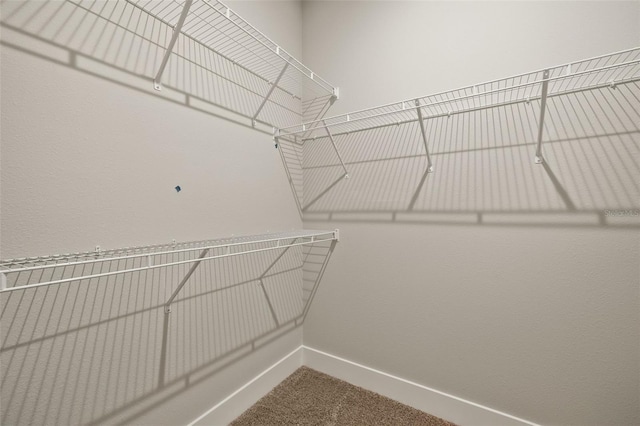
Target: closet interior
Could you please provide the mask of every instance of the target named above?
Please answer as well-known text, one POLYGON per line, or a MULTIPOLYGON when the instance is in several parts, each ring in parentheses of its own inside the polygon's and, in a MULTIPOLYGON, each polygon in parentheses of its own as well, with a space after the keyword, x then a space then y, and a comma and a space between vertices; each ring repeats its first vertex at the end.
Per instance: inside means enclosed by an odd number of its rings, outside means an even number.
MULTIPOLYGON (((364 216, 373 223, 414 223, 417 214, 471 214, 473 224, 485 224, 486 215, 509 213, 577 213, 595 216, 594 226, 605 226, 615 219, 604 213, 611 202, 632 210, 637 204, 637 134, 640 121, 640 46, 495 80, 336 115, 328 113, 340 96, 340 88, 325 80, 220 0, 70 0, 7 2, 2 5, 2 28, 59 53, 52 61, 73 68, 82 63, 89 76, 118 71, 138 91, 221 118, 256 134, 277 151, 300 219, 327 223, 364 216), (520 161, 505 166, 504 179, 480 165, 451 160, 446 156, 466 151, 479 156, 491 149, 517 149, 520 161), (573 148, 583 141, 597 140, 598 158, 589 158, 573 148), (474 189, 492 191, 499 195, 489 201, 471 195, 474 189), (545 173, 550 178, 543 191, 534 176, 545 173), (533 193, 549 191, 554 194, 532 201, 533 193), (511 181, 531 191, 523 193, 509 187, 511 181), (562 182, 583 192, 570 196, 562 182), (600 193, 583 189, 588 183, 601 189, 600 193), (384 168, 382 163, 397 160, 398 164, 384 168), (457 193, 455 200, 441 193, 457 193), (527 141, 514 148, 514 141, 527 141), (564 166, 572 171, 562 176, 564 166), (377 163, 381 169, 366 168, 377 163)), ((131 400, 117 396, 94 413, 58 414, 57 420, 92 424, 138 418, 118 415, 159 392, 190 381, 230 355, 267 348, 281 330, 296 330, 305 322, 340 237, 340 231, 303 229, 245 235, 240 228, 233 237, 105 249, 0 260, 0 295, 3 300, 4 351, 8 354, 6 386, 23 387, 15 394, 26 399, 32 379, 21 357, 26 332, 36 335, 39 328, 58 333, 40 315, 49 310, 72 324, 58 304, 72 294, 74 306, 108 299, 118 301, 96 314, 82 310, 75 328, 80 331, 110 321, 110 314, 152 329, 153 342, 138 328, 128 344, 150 362, 144 377, 131 400), (36 315, 36 321, 25 326, 11 319, 36 315), (141 300, 141 311, 130 311, 127 300, 141 300), (207 344, 205 334, 225 336, 220 342, 207 344)), ((19 397, 9 396, 2 422, 22 424, 26 418, 19 397)), ((117 383, 128 381, 129 370, 117 372, 117 383)), ((106 365, 115 355, 100 358, 106 365)))

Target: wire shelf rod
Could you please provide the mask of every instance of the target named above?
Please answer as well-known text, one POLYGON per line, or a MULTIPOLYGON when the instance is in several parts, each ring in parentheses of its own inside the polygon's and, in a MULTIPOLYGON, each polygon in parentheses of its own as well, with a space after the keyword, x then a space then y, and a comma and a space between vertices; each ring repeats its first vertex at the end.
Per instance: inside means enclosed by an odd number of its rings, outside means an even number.
MULTIPOLYGON (((328 232, 320 235, 327 235, 331 234, 331 237, 318 239, 312 236, 311 240, 295 243, 291 243, 284 245, 280 244, 270 247, 256 249, 246 250, 234 253, 227 253, 171 262, 143 266, 95 274, 72 277, 24 285, 14 286, 0 289, 0 293, 59 284, 80 281, 129 273, 145 271, 179 265, 200 262, 207 260, 219 259, 268 251, 297 246, 306 246, 324 242, 337 241, 337 237, 336 232, 328 232)), ((70 265, 62 264, 58 264, 57 267, 65 267, 70 265)), ((14 272, 4 270, 3 274, 14 272)), ((247 242, 248 245, 253 242, 247 242)))
MULTIPOLYGON (((355 113, 345 114, 328 118, 314 122, 304 123, 304 128, 300 129, 300 125, 292 126, 280 129, 283 135, 294 135, 328 127, 343 125, 366 120, 372 120, 378 118, 411 111, 420 108, 428 108, 483 96, 498 94, 502 92, 515 90, 540 84, 544 81, 537 81, 504 88, 496 89, 490 91, 462 96, 457 98, 447 99, 423 104, 419 106, 402 106, 403 103, 406 104, 410 101, 397 102, 389 105, 396 105, 400 109, 384 111, 373 115, 351 118, 355 113), (334 120, 343 118, 343 121, 337 121, 333 123, 323 124, 322 121, 334 120), (300 130, 292 131, 287 131, 292 128, 297 128, 300 130), (306 127, 311 125, 315 127, 306 127)), ((531 95, 533 96, 521 97, 513 101, 505 101, 501 103, 497 103, 493 102, 478 106, 461 110, 452 110, 448 111, 443 115, 450 115, 465 112, 489 108, 510 103, 515 103, 526 102, 541 97, 538 95, 531 95)), ((549 97, 569 93, 596 89, 605 86, 612 86, 637 81, 640 77, 635 77, 630 79, 611 81, 571 90, 549 94, 549 97)), ((629 63, 608 67, 607 68, 617 68, 640 63, 640 60, 629 63)), ((567 76, 551 78, 545 81, 550 81, 565 78, 567 76)), ((604 70, 602 69, 597 70, 585 71, 586 74, 604 70)), ((377 107, 367 111, 371 111, 384 108, 382 107, 377 107)), ((366 130, 370 128, 356 129, 350 131, 366 130)), ((427 116, 424 118, 431 118, 434 116, 427 116)), ((312 138, 304 138, 307 140, 312 138)))
MULTIPOLYGON (((545 79, 522 83, 516 85, 495 89, 488 91, 472 93, 468 95, 422 104, 417 107, 408 105, 416 100, 406 100, 392 103, 381 106, 334 116, 298 125, 290 126, 279 129, 281 133, 288 135, 293 135, 306 132, 312 130, 365 120, 399 113, 414 110, 418 108, 426 108, 448 103, 506 92, 533 86, 541 84, 545 81, 550 82, 592 74, 608 70, 627 67, 634 65, 640 64, 640 59, 617 64, 614 64, 595 69, 582 71, 571 74, 552 77, 545 79), (391 110, 372 115, 352 118, 351 116, 357 114, 382 109, 382 108, 396 107, 396 110, 391 110), (343 119, 334 123, 325 123, 328 121, 339 119, 343 119), (301 129, 294 131, 287 131, 294 128, 301 129), (315 126, 311 128, 308 126, 315 126)), ((483 85, 487 83, 482 83, 477 85, 422 97, 418 99, 450 94, 453 92, 483 85)), ((522 102, 536 97, 534 96, 519 99, 517 102, 522 102)), ((600 85, 621 84, 621 81, 609 82, 600 85)), ((494 106, 493 103, 481 106, 480 109, 494 106)), ((582 89, 589 90, 595 88, 591 86, 582 89)), ((548 95, 550 96, 557 95, 557 93, 548 95)), ((450 111, 451 114, 457 111, 450 111)))
MULTIPOLYGON (((262 244, 302 238, 313 238, 329 234, 333 235, 336 231, 331 231, 321 232, 314 232, 295 234, 273 238, 261 239, 253 239, 239 242, 210 245, 197 246, 188 248, 153 252, 136 253, 123 256, 111 257, 102 257, 88 260, 48 264, 17 268, 12 268, 4 265, 20 262, 25 263, 30 263, 46 261, 51 261, 62 258, 76 257, 85 256, 89 257, 102 256, 106 256, 110 253, 117 252, 123 250, 136 250, 151 249, 161 247, 165 247, 170 244, 166 244, 151 246, 143 246, 132 248, 116 249, 108 251, 101 251, 77 253, 62 255, 57 255, 44 257, 14 259, 1 262, 0 265, 0 272, 7 273, 13 273, 47 269, 60 267, 73 266, 96 263, 116 261, 155 256, 183 253, 187 252, 228 248, 251 244, 262 244)), ((196 241, 180 244, 196 244, 200 242, 196 241)), ((226 240, 219 240, 222 242, 226 240)))
MULTIPOLYGON (((528 101, 525 99, 519 99, 473 107, 435 114, 425 115, 424 119, 432 119, 488 109, 498 108, 528 101)), ((346 130, 332 134, 334 137, 355 132, 382 128, 386 127, 406 124, 419 121, 414 117, 405 120, 401 120, 393 122, 388 122, 360 129, 346 130)), ((562 96, 610 87, 611 83, 602 83, 588 87, 584 87, 576 89, 572 89, 547 95, 547 98, 559 97, 562 96)), ((622 85, 640 81, 640 76, 621 80, 616 82, 616 85, 622 85)), ((324 139, 327 135, 321 135, 317 136, 312 136, 300 140, 304 141, 324 139)), ((365 119, 372 119, 403 111, 393 111, 393 112, 362 118, 365 119)), ((344 125, 357 120, 352 119, 348 122, 342 122, 329 125, 326 127, 344 125)), ((538 94, 537 95, 529 97, 529 101, 539 100, 542 96, 538 94)), ((297 133, 288 133, 282 136, 293 135, 297 133)), ((405 111, 411 111, 408 107, 405 111)), ((422 108, 426 107, 423 104, 422 108)))
MULTIPOLYGON (((353 122, 368 119, 418 108, 425 108, 441 104, 452 103, 456 101, 495 94, 502 92, 510 91, 526 87, 544 83, 544 81, 549 81, 576 77, 582 74, 590 74, 599 72, 607 69, 620 68, 640 63, 640 59, 626 63, 613 65, 593 70, 588 70, 568 76, 559 76, 546 79, 527 82, 512 86, 494 89, 489 91, 474 93, 454 98, 450 98, 434 102, 426 103, 419 106, 407 107, 402 104, 408 104, 412 101, 407 100, 386 105, 326 118, 315 122, 309 122, 303 124, 313 124, 325 122, 329 120, 340 118, 348 118, 343 122, 332 123, 328 125, 344 124, 346 122, 353 122), (352 118, 350 116, 362 112, 372 111, 386 107, 398 106, 402 106, 400 110, 390 110, 376 115, 352 118)), ((448 95, 454 91, 449 91, 427 96, 417 99, 423 99, 427 97, 434 97, 440 95, 448 95)), ((519 99, 517 102, 525 101, 532 98, 519 99)), ((585 87, 584 90, 589 90, 593 87, 585 87)), ((301 133, 302 131, 297 132, 286 133, 288 134, 301 133)), ((279 130, 286 131, 287 127, 279 130)), ((606 82, 607 86, 613 82, 606 82)), ((312 128, 314 129, 321 128, 321 126, 312 128)), ((613 83, 618 84, 619 80, 613 83)), ((490 103, 487 107, 492 107, 490 103)), ((290 126, 289 128, 294 127, 298 126, 290 126)))
MULTIPOLYGON (((219 54, 226 56, 229 60, 238 65, 243 65, 241 61, 248 62, 249 67, 257 67, 258 74, 266 71, 257 64, 261 61, 266 62, 269 68, 280 70, 283 66, 278 64, 283 61, 290 64, 300 77, 326 92, 332 94, 336 92, 336 88, 325 79, 316 74, 272 40, 250 24, 239 15, 219 0, 195 0, 189 12, 189 18, 180 33, 198 42, 219 54), (231 58, 222 51, 230 48, 230 43, 235 43, 248 52, 232 51, 240 58, 231 58), (225 44, 220 45, 220 40, 228 39, 225 44)), ((182 9, 184 2, 173 0, 168 2, 126 0, 126 1, 173 28, 173 21, 179 14, 178 9, 182 9)), ((297 83, 302 82, 288 74, 287 79, 292 79, 297 83)), ((262 76, 267 81, 274 79, 262 76)))
MULTIPOLYGON (((253 37, 278 56, 279 56, 307 77, 326 90, 332 92, 335 86, 334 86, 321 77, 316 74, 281 47, 260 31, 254 27, 222 2, 218 0, 215 2, 221 5, 242 22, 265 39, 269 41, 272 45, 276 47, 275 50, 272 46, 268 46, 256 37, 243 29, 247 34, 253 37), (289 57, 289 59, 285 58, 282 54, 283 54, 289 57)), ((223 13, 211 5, 209 1, 204 2, 209 5, 212 9, 221 14, 223 13)))
MULTIPOLYGON (((200 40, 183 31, 182 35, 202 47, 213 52, 228 61, 266 83, 270 83, 269 79, 262 75, 247 67, 221 52, 212 48, 200 40)), ((237 82, 223 76, 215 71, 195 62, 191 59, 175 51, 171 53, 197 67, 201 68, 213 73, 230 82, 246 88, 237 82)), ((171 21, 152 14, 148 10, 131 0, 125 0, 127 3, 164 24, 172 28, 171 21)), ((139 35, 135 32, 121 25, 115 24, 120 28, 143 39, 159 48, 165 49, 165 46, 153 40, 139 35)), ((281 86, 276 86, 281 90, 287 94, 300 100, 300 97, 286 88, 281 86)), ((71 0, 73 4, 101 18, 102 16, 71 0)), ((252 93, 262 96, 262 94, 252 91, 252 93)))
MULTIPOLYGON (((231 61, 234 63, 239 63, 243 60, 254 59, 260 60, 252 62, 251 65, 262 62, 266 63, 270 68, 277 68, 277 65, 264 56, 253 47, 239 39, 234 38, 233 35, 226 32, 227 25, 222 28, 208 28, 212 26, 206 19, 196 14, 195 18, 202 24, 194 30, 188 26, 185 32, 188 30, 192 37, 200 41, 211 49, 210 45, 215 45, 219 48, 213 50, 220 51, 229 48, 230 45, 234 43, 238 44, 243 49, 247 51, 242 53, 232 52, 239 57, 231 61), (219 39, 229 39, 223 43, 219 39)), ((285 58, 273 58, 280 60, 285 58)), ((259 70, 264 72, 264 69, 259 70)))
MULTIPOLYGON (((338 89, 319 76, 218 0, 130 0, 96 3, 90 0, 64 0, 79 9, 71 12, 92 19, 97 18, 106 22, 101 32, 99 27, 83 29, 86 33, 84 43, 97 32, 101 41, 105 27, 124 32, 123 38, 133 35, 139 50, 144 49, 146 53, 146 62, 127 62, 126 66, 132 74, 147 77, 154 81, 153 87, 159 90, 162 86, 185 93, 193 99, 207 102, 271 128, 288 126, 310 119, 316 120, 325 114, 302 115, 302 110, 317 108, 316 103, 325 98, 338 99, 338 89), (277 80, 284 64, 288 64, 286 72, 277 80), (255 112, 261 109, 260 117, 255 112)), ((87 56, 93 58, 94 52, 87 56)))

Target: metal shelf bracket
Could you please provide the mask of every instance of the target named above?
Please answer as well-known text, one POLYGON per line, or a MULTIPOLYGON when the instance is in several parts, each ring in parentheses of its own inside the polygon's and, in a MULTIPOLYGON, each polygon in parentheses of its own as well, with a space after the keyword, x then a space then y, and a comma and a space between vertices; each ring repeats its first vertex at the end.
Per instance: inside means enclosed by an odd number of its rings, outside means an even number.
POLYGON ((544 120, 546 108, 546 103, 547 97, 549 76, 550 74, 549 70, 544 70, 543 75, 543 79, 541 93, 541 105, 539 122, 537 142, 537 146, 535 156, 535 164, 541 164, 545 161, 541 150, 543 134, 544 124, 544 120))
POLYGON ((287 69, 289 64, 290 63, 286 62, 275 81, 271 85, 269 90, 265 96, 257 110, 252 118, 252 126, 255 127, 256 125, 256 120, 258 116, 268 100, 280 81, 287 69))
POLYGON ((199 257, 199 260, 193 264, 189 270, 169 299, 165 304, 164 310, 165 314, 171 313, 171 304, 175 298, 182 289, 187 282, 191 276, 193 274, 209 251, 208 247, 202 251, 199 257))
POLYGON ((309 298, 306 302, 301 316, 303 320, 300 322, 304 323, 312 302, 315 296, 321 280, 324 274, 330 258, 333 252, 338 241, 339 234, 337 228, 334 233, 335 238, 331 243, 329 250, 321 266, 311 291, 309 298))
MULTIPOLYGON (((270 265, 260 276, 258 279, 259 284, 267 302, 269 309, 276 326, 280 326, 275 310, 268 294, 265 287, 264 283, 264 279, 269 271, 274 267, 277 263, 287 252, 291 246, 287 246, 276 258, 270 265)), ((280 240, 277 241, 277 247, 280 247, 280 240)), ((295 242, 299 239, 297 238, 292 241, 295 242)))
POLYGON ((179 18, 173 30, 172 37, 169 44, 167 48, 159 69, 153 81, 154 89, 160 91, 162 90, 161 81, 162 75, 168 62, 170 56, 172 52, 183 25, 187 16, 193 0, 186 0, 179 18))
POLYGON ((326 127, 326 122, 323 121, 323 123, 329 139, 334 149, 339 160, 344 171, 344 175, 343 176, 348 179, 350 177, 347 169, 336 145, 335 141, 331 132, 327 126, 326 127))
POLYGON ((424 127, 424 121, 419 99, 416 99, 415 102, 416 109, 418 116, 418 123, 420 127, 422 137, 425 149, 427 160, 427 173, 433 173, 433 168, 428 148, 426 133, 424 127))

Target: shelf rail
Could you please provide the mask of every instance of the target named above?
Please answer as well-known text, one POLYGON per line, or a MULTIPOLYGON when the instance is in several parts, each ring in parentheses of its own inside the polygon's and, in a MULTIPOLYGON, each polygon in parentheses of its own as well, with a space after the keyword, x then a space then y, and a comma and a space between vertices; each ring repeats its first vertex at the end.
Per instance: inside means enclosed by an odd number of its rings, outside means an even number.
POLYGON ((433 171, 423 124, 426 120, 521 103, 531 104, 532 101, 540 101, 540 109, 536 145, 535 162, 539 164, 543 162, 542 147, 545 111, 548 98, 586 91, 607 88, 614 90, 616 86, 640 81, 640 47, 634 48, 545 69, 429 95, 307 122, 278 129, 278 136, 298 136, 301 142, 325 138, 327 133, 331 135, 330 139, 334 144, 334 137, 388 126, 419 122, 422 128, 422 135, 428 163, 428 171, 433 171))
MULTIPOLYGON (((274 319, 279 324, 273 307, 264 287, 263 280, 267 274, 290 248, 298 246, 311 246, 322 243, 331 242, 330 252, 339 238, 339 230, 329 231, 305 230, 251 236, 235 237, 224 239, 198 241, 126 248, 120 249, 38 257, 23 258, 0 261, 0 293, 16 291, 73 282, 89 281, 94 279, 135 272, 146 271, 180 265, 192 264, 190 268, 165 304, 165 313, 171 313, 171 305, 200 264, 205 261, 276 250, 283 250, 268 268, 258 279, 266 297, 274 319), (76 271, 78 266, 93 265, 108 262, 110 267, 115 266, 115 270, 97 273, 83 273, 85 268, 80 268, 81 274, 53 279, 54 271, 76 271), (194 253, 199 252, 198 257, 176 261, 172 255, 194 253), (52 270, 49 275, 50 279, 38 280, 48 270, 52 270), (129 260, 135 260, 145 265, 137 266, 129 260), (39 277, 33 276, 39 273, 39 277)), ((328 255, 324 262, 328 262, 328 255)))
MULTIPOLYGON (((243 74, 231 73, 236 84, 249 93, 252 100, 246 102, 253 111, 243 111, 250 119, 253 126, 259 121, 258 116, 264 114, 265 106, 270 104, 277 109, 279 107, 291 113, 291 100, 298 102, 295 108, 301 123, 303 104, 307 107, 316 100, 320 104, 339 98, 339 89, 317 74, 219 0, 124 0, 129 4, 157 19, 173 29, 173 33, 166 47, 163 58, 154 79, 154 89, 162 90, 161 80, 170 58, 175 55, 189 66, 209 68, 222 66, 210 58, 193 57, 189 50, 180 49, 175 45, 180 34, 191 42, 208 50, 226 61, 233 68, 241 70, 243 74), (272 96, 275 90, 279 90, 279 96, 272 96)), ((286 121, 271 124, 278 126, 291 124, 291 120, 283 117, 276 121, 286 121)), ((273 112, 268 116, 273 122, 273 112)))

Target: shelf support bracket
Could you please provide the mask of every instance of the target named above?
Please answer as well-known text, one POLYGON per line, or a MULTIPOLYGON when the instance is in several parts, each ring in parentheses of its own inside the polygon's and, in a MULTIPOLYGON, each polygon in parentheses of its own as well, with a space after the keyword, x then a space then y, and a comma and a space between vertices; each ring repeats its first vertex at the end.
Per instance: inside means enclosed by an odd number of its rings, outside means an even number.
POLYGON ((165 314, 169 314, 171 311, 171 304, 187 282, 191 276, 193 274, 209 251, 208 247, 202 251, 199 257, 200 260, 196 261, 191 267, 169 299, 165 304, 165 309, 164 307, 165 314))
POLYGON ((537 140, 537 146, 535 156, 535 164, 541 164, 545 161, 541 151, 543 134, 545 112, 546 110, 546 104, 548 88, 549 70, 544 70, 543 75, 543 79, 541 93, 541 105, 539 123, 538 133, 537 140))
POLYGON ((415 99, 415 104, 418 116, 419 125, 425 149, 427 160, 427 173, 433 173, 433 168, 428 148, 426 133, 424 126, 423 114, 421 109, 419 99, 415 99))
POLYGON ((285 64, 275 81, 274 81, 259 107, 256 112, 252 118, 252 126, 256 126, 256 120, 258 116, 273 92, 286 71, 288 67, 289 63, 285 61, 285 64))
POLYGON ((337 240, 332 240, 329 250, 317 276, 312 289, 310 296, 305 305, 303 312, 301 316, 302 318, 301 323, 304 323, 304 321, 310 308, 313 299, 316 293, 320 282, 324 274, 327 265, 337 243, 337 240))
MULTIPOLYGON (((275 310, 272 304, 264 285, 264 279, 267 274, 277 263, 287 252, 291 246, 287 246, 282 252, 270 265, 262 274, 258 279, 259 283, 264 295, 266 300, 272 316, 276 325, 276 328, 280 326, 275 310)), ((296 238, 294 242, 298 239, 296 238)))
POLYGON ((193 0, 185 0, 181 14, 174 28, 171 40, 167 48, 159 69, 153 81, 154 85, 154 89, 159 91, 162 90, 161 79, 170 56, 173 50, 175 44, 180 33, 185 20, 190 8, 193 0))
POLYGON ((348 179, 350 177, 348 173, 348 171, 337 147, 335 141, 331 132, 325 121, 323 119, 323 124, 327 133, 329 139, 334 149, 339 160, 344 171, 344 175, 343 176, 348 179))

